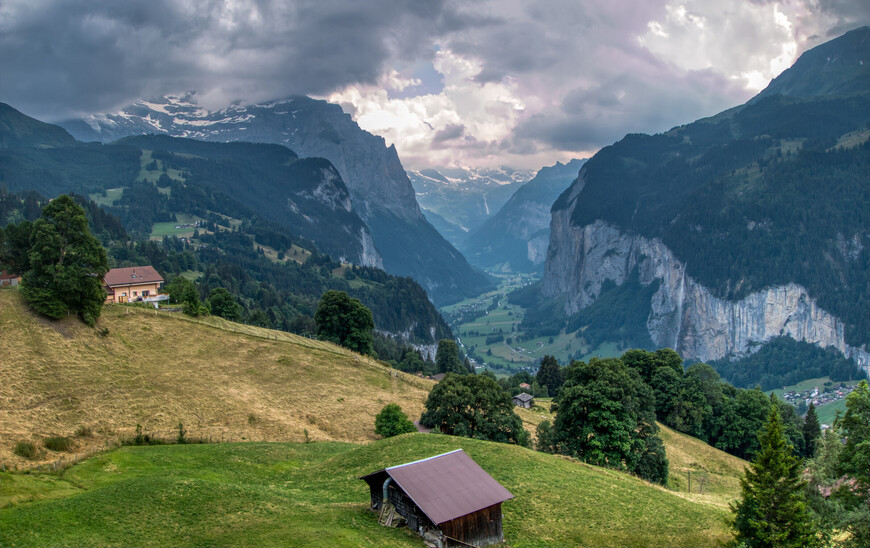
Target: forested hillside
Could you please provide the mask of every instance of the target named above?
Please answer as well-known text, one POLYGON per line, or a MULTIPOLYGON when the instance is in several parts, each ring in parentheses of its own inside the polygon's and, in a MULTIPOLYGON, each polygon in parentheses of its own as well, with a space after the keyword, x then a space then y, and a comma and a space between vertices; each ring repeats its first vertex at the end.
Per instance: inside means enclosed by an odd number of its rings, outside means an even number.
MULTIPOLYGON (((421 287, 411 279, 389 275, 380 269, 343 264, 317 252, 310 241, 290 236, 284 228, 264 220, 240 207, 237 212, 246 216, 232 222, 210 209, 218 205, 204 194, 198 204, 212 221, 202 221, 191 238, 165 237, 159 240, 131 238, 118 218, 83 197, 77 198, 87 209, 92 231, 107 249, 112 267, 152 264, 168 282, 181 275, 194 279, 201 299, 206 300, 213 289, 227 288, 242 308, 239 320, 251 324, 303 334, 314 334, 314 313, 322 292, 332 289, 344 291, 359 299, 372 311, 377 330, 392 334, 405 343, 433 344, 439 339, 452 336, 450 330, 421 287)), ((0 226, 36 219, 46 200, 37 193, 10 194, 0 191, 0 226)), ((135 210, 148 220, 149 201, 136 201, 135 210)), ((401 348, 398 356, 381 356, 385 359, 401 359, 401 348)))

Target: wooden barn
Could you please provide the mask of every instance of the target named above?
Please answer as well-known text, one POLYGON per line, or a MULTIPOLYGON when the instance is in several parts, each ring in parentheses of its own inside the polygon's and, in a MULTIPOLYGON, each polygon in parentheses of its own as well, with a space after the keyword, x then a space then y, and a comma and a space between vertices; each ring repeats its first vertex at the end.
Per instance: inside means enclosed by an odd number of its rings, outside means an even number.
POLYGON ((381 513, 382 520, 389 520, 394 513, 406 521, 408 527, 441 546, 488 546, 503 543, 501 503, 512 498, 512 494, 488 474, 462 450, 458 450, 425 459, 380 470, 362 477, 370 487, 372 509, 381 513))
POLYGON ((514 405, 528 409, 531 408, 534 402, 533 396, 532 396, 527 393, 523 392, 511 398, 514 405))

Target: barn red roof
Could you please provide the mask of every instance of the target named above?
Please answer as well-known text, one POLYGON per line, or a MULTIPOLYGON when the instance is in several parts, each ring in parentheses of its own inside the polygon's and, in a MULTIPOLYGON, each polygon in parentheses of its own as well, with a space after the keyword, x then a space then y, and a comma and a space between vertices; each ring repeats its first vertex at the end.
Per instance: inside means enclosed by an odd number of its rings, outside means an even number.
POLYGON ((134 285, 157 282, 162 283, 163 279, 152 266, 139 266, 135 267, 110 269, 104 277, 104 281, 109 287, 130 285, 134 285))
POLYGON ((405 464, 384 469, 361 478, 364 479, 386 472, 428 517, 436 525, 443 523, 511 499, 513 495, 486 472, 461 449, 452 452, 405 464))

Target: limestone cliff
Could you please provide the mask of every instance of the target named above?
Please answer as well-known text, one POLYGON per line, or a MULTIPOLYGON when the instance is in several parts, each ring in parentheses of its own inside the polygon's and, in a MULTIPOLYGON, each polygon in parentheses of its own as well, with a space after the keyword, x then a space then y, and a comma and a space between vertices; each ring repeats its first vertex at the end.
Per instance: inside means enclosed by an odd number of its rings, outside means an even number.
MULTIPOLYGON (((771 287, 753 293, 738 302, 718 298, 686 274, 686 268, 660 240, 626 233, 602 221, 578 227, 569 223, 573 207, 553 212, 550 243, 542 289, 543 297, 564 297, 564 313, 570 315, 591 304, 598 296, 605 281, 609 280, 620 286, 636 268, 642 284, 647 285, 656 280, 661 282, 651 301, 651 311, 646 325, 656 346, 673 348, 687 359, 710 360, 749 352, 753 344, 763 342, 778 336, 787 336, 824 347, 834 347, 870 373, 870 354, 864 345, 857 349, 844 341, 844 325, 839 319, 819 307, 803 286, 792 284, 771 287)), ((582 188, 582 184, 572 192, 575 198, 582 188)))

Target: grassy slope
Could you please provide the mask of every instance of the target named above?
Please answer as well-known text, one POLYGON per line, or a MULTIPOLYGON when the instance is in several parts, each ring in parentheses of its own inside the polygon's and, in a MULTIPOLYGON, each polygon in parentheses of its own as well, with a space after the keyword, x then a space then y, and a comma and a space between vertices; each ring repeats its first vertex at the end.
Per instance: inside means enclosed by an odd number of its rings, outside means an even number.
MULTIPOLYGON (((35 317, 14 289, 0 290, 0 413, 0 463, 8 467, 24 467, 32 463, 11 453, 16 441, 29 440, 39 443, 44 435, 72 435, 79 426, 92 427, 95 436, 76 439, 76 452, 87 452, 123 435, 130 436, 138 422, 148 432, 170 438, 180 420, 191 436, 228 440, 302 441, 306 429, 312 439, 360 442, 374 439, 374 417, 386 403, 398 402, 411 418, 419 416, 432 383, 387 368, 338 347, 284 333, 230 323, 214 317, 198 322, 180 314, 157 313, 153 310, 106 305, 96 328, 110 330, 105 338, 71 317, 57 322, 35 317)), ((70 455, 45 452, 44 462, 70 455)))
MULTIPOLYGON (((739 497, 740 492, 739 481, 747 462, 708 445, 700 440, 673 430, 659 423, 659 434, 665 446, 670 471, 668 487, 691 500, 717 505, 723 508, 727 508, 728 503, 739 497), (689 472, 693 475, 691 493, 687 492, 689 472)), ((535 399, 535 405, 530 409, 515 408, 522 420, 526 429, 534 435, 537 425, 544 420, 553 420, 554 416, 549 411, 550 399, 535 399)))
MULTIPOLYGON (((59 498, 0 509, 0 545, 184 545, 421 546, 420 540, 405 531, 380 528, 368 507, 368 487, 357 477, 380 468, 462 448, 516 496, 503 505, 505 537, 511 546, 713 546, 728 537, 724 522, 728 511, 718 504, 689 499, 629 476, 513 446, 431 434, 412 434, 360 446, 331 442, 307 444, 263 443, 125 448, 101 455, 65 471, 63 480, 53 485, 59 498)), ((47 489, 44 495, 48 499, 55 494, 47 489)))

